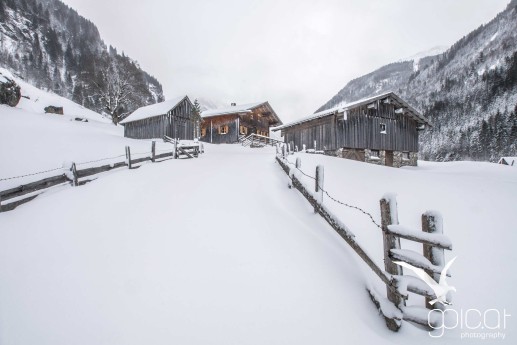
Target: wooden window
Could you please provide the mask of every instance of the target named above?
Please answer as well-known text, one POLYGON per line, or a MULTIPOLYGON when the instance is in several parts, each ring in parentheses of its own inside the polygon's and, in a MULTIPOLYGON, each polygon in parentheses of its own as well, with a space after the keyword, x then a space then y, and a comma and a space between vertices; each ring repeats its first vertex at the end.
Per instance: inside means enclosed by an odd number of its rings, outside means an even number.
POLYGON ((381 134, 385 134, 387 133, 386 128, 387 130, 386 124, 382 123, 380 125, 380 132, 381 134))
POLYGON ((405 160, 409 160, 410 158, 410 153, 408 152, 402 152, 402 159, 405 160))
POLYGON ((241 125, 240 128, 240 134, 247 135, 248 133, 248 128, 244 126, 241 125))
POLYGON ((370 150, 370 158, 377 159, 379 159, 379 154, 380 154, 379 150, 370 150))
POLYGON ((226 125, 222 125, 224 126, 219 126, 218 131, 219 134, 227 134, 228 132, 228 126, 226 125))

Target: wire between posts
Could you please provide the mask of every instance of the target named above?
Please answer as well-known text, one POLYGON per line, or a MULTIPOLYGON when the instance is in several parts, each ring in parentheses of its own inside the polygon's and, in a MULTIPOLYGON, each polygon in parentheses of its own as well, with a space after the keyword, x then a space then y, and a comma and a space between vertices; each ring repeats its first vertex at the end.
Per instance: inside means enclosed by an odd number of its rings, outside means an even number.
MULTIPOLYGON (((320 187, 319 187, 321 191, 325 194, 333 201, 346 207, 357 210, 358 211, 369 217, 372 223, 377 227, 381 230, 382 228, 375 220, 372 215, 359 207, 345 203, 333 197, 324 189, 320 187)), ((286 158, 283 159, 289 164, 293 166, 303 175, 313 180, 316 180, 316 178, 309 175, 304 172, 300 169, 295 164, 291 162, 286 158)), ((291 176, 288 177, 292 180, 291 176)))
POLYGON ((115 159, 118 158, 125 157, 125 155, 120 155, 118 156, 112 157, 99 159, 97 160, 88 161, 86 162, 76 163, 76 165, 83 165, 93 163, 109 160, 115 159))
POLYGON ((15 179, 26 177, 33 176, 46 173, 55 171, 64 169, 61 167, 53 169, 37 172, 24 175, 17 176, 5 178, 0 179, 0 181, 3 181, 15 179))

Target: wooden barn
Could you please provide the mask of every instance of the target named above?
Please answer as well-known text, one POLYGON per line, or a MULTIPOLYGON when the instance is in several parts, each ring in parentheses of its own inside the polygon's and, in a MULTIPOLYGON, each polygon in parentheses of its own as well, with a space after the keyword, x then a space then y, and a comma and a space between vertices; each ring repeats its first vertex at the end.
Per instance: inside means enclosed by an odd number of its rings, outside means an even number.
POLYGON ((200 140, 211 143, 234 143, 239 141, 239 137, 246 136, 254 133, 265 136, 269 136, 269 131, 270 127, 281 125, 281 121, 268 102, 260 102, 256 103, 239 105, 234 104, 227 108, 203 111, 202 114, 201 135, 200 140))
POLYGON ((199 132, 199 120, 194 111, 194 106, 187 95, 181 97, 143 107, 136 110, 126 118, 120 122, 124 127, 124 136, 137 139, 145 139, 162 138, 166 135, 172 138, 178 138, 184 140, 191 140, 195 138, 199 132))
POLYGON ((308 149, 323 151, 329 155, 377 164, 396 167, 417 165, 418 151, 418 133, 432 124, 415 109, 393 92, 389 92, 380 95, 319 112, 297 121, 273 129, 273 131, 281 130, 285 142, 302 149, 304 145, 308 149))

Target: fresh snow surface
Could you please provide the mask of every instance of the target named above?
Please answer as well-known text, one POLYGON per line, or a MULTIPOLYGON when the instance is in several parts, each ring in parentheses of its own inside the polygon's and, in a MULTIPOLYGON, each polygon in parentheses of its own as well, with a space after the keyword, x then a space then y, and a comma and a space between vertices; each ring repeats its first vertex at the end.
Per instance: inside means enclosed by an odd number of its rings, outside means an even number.
POLYGON ((236 145, 206 145, 206 153, 197 159, 168 161, 145 165, 135 170, 122 169, 81 187, 71 187, 43 195, 0 218, 0 344, 41 344, 340 344, 347 342, 362 344, 397 342, 402 339, 426 338, 426 334, 409 326, 398 335, 388 331, 366 292, 367 281, 357 266, 357 260, 343 242, 296 192, 287 188, 287 177, 275 162, 273 149, 251 149, 236 145))
MULTIPOLYGON (((206 145, 206 153, 195 159, 149 163, 136 170, 120 169, 82 187, 68 187, 44 194, 33 201, 0 216, 0 341, 4 344, 169 344, 176 343, 199 344, 393 344, 436 343, 427 333, 404 322, 399 333, 389 332, 366 292, 367 285, 379 292, 386 290, 346 244, 314 211, 296 190, 287 188, 288 178, 274 160, 274 148, 252 149, 236 145, 206 145)), ((379 199, 388 191, 396 191, 400 223, 418 229, 421 214, 429 208, 441 210, 444 220, 444 232, 453 241, 454 251, 446 256, 458 256, 449 283, 459 290, 453 295, 456 308, 504 308, 512 314, 517 307, 513 294, 517 286, 511 274, 517 256, 512 247, 517 239, 513 224, 516 202, 517 178, 512 169, 485 163, 421 163, 422 167, 395 169, 318 155, 299 153, 304 171, 312 172, 317 164, 325 165, 325 189, 341 200, 362 207, 379 220, 379 199)), ((378 264, 382 264, 382 234, 364 214, 333 203, 326 196, 323 201, 354 233, 378 264)), ((465 343, 457 329, 447 331, 441 340, 447 343, 465 343)), ((515 322, 510 318, 505 339, 515 339, 515 322)), ((423 305, 423 298, 410 298, 411 305, 423 305)), ((313 181, 297 174, 309 186, 313 181)), ((412 248, 410 243, 402 241, 404 248, 412 248)), ((411 249, 421 250, 421 244, 411 249)))

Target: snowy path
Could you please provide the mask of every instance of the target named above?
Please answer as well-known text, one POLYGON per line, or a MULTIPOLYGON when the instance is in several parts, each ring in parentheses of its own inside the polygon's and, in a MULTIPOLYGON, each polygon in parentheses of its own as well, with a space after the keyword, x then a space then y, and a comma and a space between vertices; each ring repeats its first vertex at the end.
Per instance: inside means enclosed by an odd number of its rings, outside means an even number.
MULTIPOLYGON (((275 162, 272 149, 251 150, 237 146, 207 146, 207 153, 197 160, 168 161, 160 164, 148 164, 136 170, 124 170, 105 176, 83 187, 50 193, 14 211, 0 215, 0 344, 7 344, 296 344, 341 344, 345 341, 353 343, 389 343, 402 340, 387 330, 364 291, 365 281, 350 250, 312 210, 298 193, 286 188, 286 177, 275 162)), ((407 328, 403 333, 425 337, 425 333, 407 328)))

